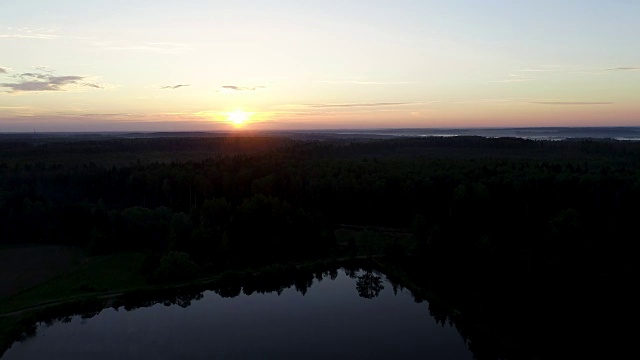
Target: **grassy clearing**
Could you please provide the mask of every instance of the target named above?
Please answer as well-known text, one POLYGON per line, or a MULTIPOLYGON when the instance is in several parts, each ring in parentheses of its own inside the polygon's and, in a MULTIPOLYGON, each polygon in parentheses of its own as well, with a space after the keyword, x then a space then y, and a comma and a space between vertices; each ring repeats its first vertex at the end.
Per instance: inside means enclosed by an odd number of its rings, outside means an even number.
POLYGON ((11 296, 25 289, 35 286, 61 274, 65 273, 79 265, 86 256, 82 249, 74 247, 47 245, 23 245, 19 246, 6 246, 0 249, 0 299, 11 296))
POLYGON ((139 273, 144 255, 139 253, 125 252, 106 256, 89 258, 83 263, 69 271, 33 287, 27 289, 7 298, 0 300, 0 315, 19 310, 57 301, 95 294, 122 291, 138 288, 147 285, 146 279, 139 273))
MULTIPOLYGON (((98 257, 84 258, 73 252, 72 262, 65 267, 59 266, 52 266, 37 256, 28 257, 31 262, 35 261, 42 265, 39 269, 31 264, 20 271, 16 270, 11 274, 19 280, 23 277, 29 281, 23 281, 23 285, 32 284, 39 279, 43 278, 42 272, 49 272, 53 273, 46 280, 6 297, 0 299, 0 356, 20 334, 28 333, 33 330, 36 322, 35 316, 43 311, 40 306, 58 303, 63 304, 68 302, 72 304, 103 294, 130 290, 147 285, 146 279, 139 273, 144 255, 139 253, 128 252, 98 257), (12 315, 6 315, 13 312, 19 312, 12 315), (85 259, 80 262, 75 261, 79 259, 85 259)), ((41 252, 48 249, 50 255, 57 255, 47 248, 41 247, 26 250, 41 252)), ((17 261, 21 259, 12 259, 17 261)))
MULTIPOLYGON (((72 269, 13 295, 0 299, 0 315, 62 301, 73 300, 89 296, 98 296, 144 288, 149 285, 140 271, 144 257, 142 253, 124 252, 105 256, 85 258, 82 263, 75 265, 72 269)), ((351 226, 344 225, 336 230, 336 237, 339 245, 344 249, 353 250, 348 256, 376 256, 383 255, 388 252, 391 245, 397 245, 405 251, 410 251, 414 244, 411 234, 397 229, 351 226)))
POLYGON ((350 252, 350 255, 357 256, 383 255, 388 254, 392 246, 398 247, 407 252, 412 252, 415 247, 415 243, 413 235, 401 229, 395 229, 372 227, 362 226, 342 225, 335 231, 336 241, 340 247, 350 252))
POLYGON ((16 335, 16 333, 21 333, 23 329, 18 325, 21 320, 17 315, 12 317, 0 317, 0 357, 13 342, 16 335))

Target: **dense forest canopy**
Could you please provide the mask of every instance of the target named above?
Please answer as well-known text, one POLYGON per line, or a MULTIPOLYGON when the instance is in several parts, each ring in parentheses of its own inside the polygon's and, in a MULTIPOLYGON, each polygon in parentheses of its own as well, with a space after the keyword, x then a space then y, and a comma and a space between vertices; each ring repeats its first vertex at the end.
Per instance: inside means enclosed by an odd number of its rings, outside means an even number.
MULTIPOLYGON (((515 138, 450 137, 375 139, 341 137, 308 139, 271 136, 175 136, 154 138, 54 139, 45 142, 3 137, 0 142, 0 244, 62 244, 84 247, 92 254, 107 254, 127 250, 146 252, 144 271, 155 282, 189 278, 197 274, 292 261, 373 252, 349 240, 346 244, 336 238, 336 229, 347 226, 392 228, 412 234, 410 243, 390 241, 379 254, 395 259, 411 273, 443 291, 479 321, 491 322, 512 330, 544 350, 536 331, 547 325, 546 336, 554 340, 567 335, 545 322, 563 316, 575 325, 576 338, 595 336, 580 329, 582 312, 592 307, 625 306, 635 266, 633 237, 640 212, 640 143, 609 140, 534 141, 515 138)), ((610 324, 610 317, 595 313, 588 320, 592 323, 610 324)))

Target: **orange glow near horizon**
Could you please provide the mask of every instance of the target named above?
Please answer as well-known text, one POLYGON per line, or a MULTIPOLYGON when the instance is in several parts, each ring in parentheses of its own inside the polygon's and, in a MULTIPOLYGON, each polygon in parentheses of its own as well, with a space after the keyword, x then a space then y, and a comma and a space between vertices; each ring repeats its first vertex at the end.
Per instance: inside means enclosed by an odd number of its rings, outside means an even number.
POLYGON ((105 1, 92 1, 78 8, 79 1, 52 1, 25 0, 13 2, 0 14, 0 132, 166 131, 340 129, 589 126, 640 126, 640 51, 635 34, 640 33, 640 1, 592 2, 568 1, 550 11, 548 1, 507 2, 498 0, 447 2, 426 1, 368 2, 366 8, 337 1, 319 4, 288 0, 260 3, 248 8, 231 1, 181 2, 181 6, 156 6, 151 13, 146 6, 104 5, 105 1), (41 13, 59 13, 65 16, 33 16, 34 6, 41 13), (567 21, 579 13, 581 17, 567 30, 567 21), (100 14, 101 21, 87 21, 87 14, 100 14), (424 26, 425 13, 448 15, 435 16, 424 26), (214 21, 201 14, 225 14, 214 21), (320 10, 322 26, 318 28, 320 10))
POLYGON ((247 124, 248 121, 251 117, 252 113, 245 112, 240 109, 237 109, 233 111, 228 113, 227 114, 227 122, 231 124, 235 127, 242 127, 247 124))

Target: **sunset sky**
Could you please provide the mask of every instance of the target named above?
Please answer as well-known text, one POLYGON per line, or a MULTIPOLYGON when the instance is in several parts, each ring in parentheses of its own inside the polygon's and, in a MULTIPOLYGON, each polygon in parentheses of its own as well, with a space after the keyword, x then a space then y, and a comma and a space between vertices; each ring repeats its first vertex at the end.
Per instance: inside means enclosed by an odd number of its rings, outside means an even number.
POLYGON ((247 129, 394 128, 581 126, 640 126, 640 1, 626 0, 439 1, 325 0, 232 1, 4 0, 0 2, 0 132, 27 131, 161 131, 247 129))

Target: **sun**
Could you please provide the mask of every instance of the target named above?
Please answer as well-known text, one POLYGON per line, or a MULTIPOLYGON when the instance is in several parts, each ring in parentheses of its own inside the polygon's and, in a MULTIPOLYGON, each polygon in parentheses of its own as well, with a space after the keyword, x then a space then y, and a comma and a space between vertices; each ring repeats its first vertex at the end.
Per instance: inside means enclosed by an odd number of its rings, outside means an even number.
POLYGON ((238 109, 231 112, 227 113, 227 121, 237 127, 244 125, 249 119, 251 117, 251 113, 245 112, 241 110, 238 109))

